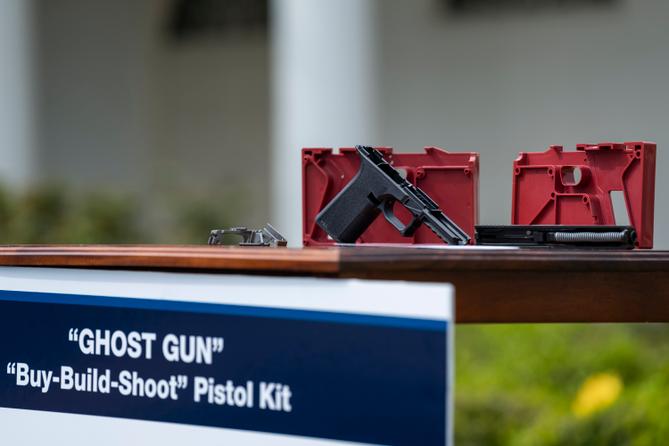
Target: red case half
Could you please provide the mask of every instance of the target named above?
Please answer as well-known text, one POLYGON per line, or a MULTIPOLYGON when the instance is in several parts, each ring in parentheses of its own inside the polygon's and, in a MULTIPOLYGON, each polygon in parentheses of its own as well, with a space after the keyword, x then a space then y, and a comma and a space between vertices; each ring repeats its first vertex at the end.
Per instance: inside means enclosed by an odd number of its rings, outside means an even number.
POLYGON ((637 231, 637 248, 653 248, 655 174, 656 144, 649 142, 636 142, 614 143, 608 142, 598 144, 578 144, 575 152, 564 152, 562 146, 551 146, 545 152, 529 153, 521 152, 514 163, 512 210, 512 224, 616 225, 616 221, 611 191, 622 191, 630 224, 637 231))
MULTIPOLYGON (((440 207, 442 211, 474 239, 474 227, 478 219, 478 200, 479 154, 474 152, 450 153, 437 147, 424 147, 424 153, 394 153, 391 147, 376 147, 391 165, 406 174, 407 180, 427 193, 440 207)), ((337 154, 330 148, 303 148, 302 154, 303 242, 305 246, 326 246, 335 244, 315 222, 317 214, 330 202, 357 173, 359 168, 359 158, 355 148, 341 148, 337 154)), ((356 243, 444 244, 428 227, 421 226, 412 237, 402 237, 395 228, 380 215, 360 237, 356 243)), ((396 205, 395 214, 404 222, 411 220, 409 212, 400 205, 396 205)))

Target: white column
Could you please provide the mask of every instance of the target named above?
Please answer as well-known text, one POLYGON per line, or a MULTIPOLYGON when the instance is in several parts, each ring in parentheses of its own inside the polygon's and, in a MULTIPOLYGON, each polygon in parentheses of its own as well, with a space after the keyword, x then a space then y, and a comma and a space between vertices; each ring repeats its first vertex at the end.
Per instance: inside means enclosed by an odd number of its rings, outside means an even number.
POLYGON ((272 23, 272 99, 271 196, 272 200, 271 221, 288 240, 290 246, 302 246, 301 204, 301 166, 300 151, 302 147, 335 147, 377 143, 376 77, 375 70, 377 58, 374 18, 375 3, 371 0, 273 0, 271 13, 272 23))
POLYGON ((28 183, 32 172, 35 143, 34 101, 33 44, 33 4, 31 0, 0 0, 0 184, 19 186, 28 183))

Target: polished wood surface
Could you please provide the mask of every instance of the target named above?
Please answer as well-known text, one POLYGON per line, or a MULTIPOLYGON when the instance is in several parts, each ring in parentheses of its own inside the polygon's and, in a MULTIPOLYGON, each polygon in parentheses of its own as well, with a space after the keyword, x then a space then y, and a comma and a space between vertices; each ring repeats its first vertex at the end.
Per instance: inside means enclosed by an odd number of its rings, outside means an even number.
POLYGON ((339 252, 335 249, 304 250, 300 249, 245 248, 221 246, 181 245, 46 245, 15 245, 0 247, 0 266, 35 266, 140 269, 228 271, 243 272, 261 274, 276 273, 319 275, 333 275, 339 272, 339 252))
POLYGON ((377 250, 369 248, 348 252, 342 251, 340 276, 376 279, 390 279, 447 282, 454 284, 456 291, 456 317, 458 322, 669 322, 669 251, 589 251, 559 250, 505 250, 495 251, 473 250, 377 250))
POLYGON ((51 246, 0 246, 0 265, 174 270, 330 277, 443 282, 453 283, 456 288, 457 322, 669 322, 669 251, 613 251, 537 250, 426 249, 379 247, 288 249, 193 246, 123 245, 51 246))

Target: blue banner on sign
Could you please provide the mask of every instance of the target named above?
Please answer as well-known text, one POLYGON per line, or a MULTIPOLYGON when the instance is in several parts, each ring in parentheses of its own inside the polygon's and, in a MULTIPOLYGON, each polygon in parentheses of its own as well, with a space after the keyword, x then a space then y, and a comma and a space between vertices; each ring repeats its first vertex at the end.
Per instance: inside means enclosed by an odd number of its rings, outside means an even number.
POLYGON ((435 320, 161 300, 7 291, 0 291, 0 358, 7 371, 0 380, 0 406, 211 426, 385 445, 444 445, 446 436, 447 404, 447 323, 435 320))

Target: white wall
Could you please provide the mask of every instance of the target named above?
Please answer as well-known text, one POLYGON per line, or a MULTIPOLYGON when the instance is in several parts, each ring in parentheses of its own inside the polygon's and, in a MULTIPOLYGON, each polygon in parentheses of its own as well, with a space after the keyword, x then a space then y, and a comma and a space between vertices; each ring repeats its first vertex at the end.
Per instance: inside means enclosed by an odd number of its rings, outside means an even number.
POLYGON ((669 248, 669 206, 664 198, 669 192, 669 29, 669 2, 662 0, 622 0, 611 10, 602 9, 464 17, 461 21, 442 12, 436 0, 384 0, 377 3, 380 18, 381 142, 403 150, 417 150, 426 145, 437 145, 452 150, 472 150, 481 152, 480 217, 483 223, 509 223, 511 202, 511 165, 518 151, 542 151, 550 144, 561 144, 568 148, 582 142, 650 140, 658 143, 656 218, 656 248, 669 248))
POLYGON ((55 179, 83 187, 98 186, 111 186, 123 189, 142 189, 147 166, 145 155, 149 137, 147 124, 149 123, 148 108, 151 63, 150 58, 151 30, 147 25, 151 13, 150 2, 91 0, 60 0, 56 1, 42 1, 37 4, 39 45, 37 50, 39 107, 39 170, 36 174, 42 179, 55 179))
POLYGON ((168 0, 69 0, 45 1, 38 2, 40 139, 38 179, 55 180, 83 189, 107 188, 134 195, 141 200, 145 216, 159 219, 188 201, 210 199, 212 208, 232 205, 221 198, 237 194, 239 198, 228 213, 237 225, 263 225, 268 219, 269 111, 267 39, 265 33, 217 36, 177 42, 171 40, 166 29, 169 17, 168 0))
POLYGON ((270 200, 269 181, 269 59, 266 35, 261 33, 210 39, 197 39, 176 44, 160 43, 157 49, 152 101, 153 139, 151 146, 153 193, 157 197, 166 193, 184 200, 208 197, 212 207, 232 206, 229 224, 240 226, 262 226, 268 221, 270 200))

